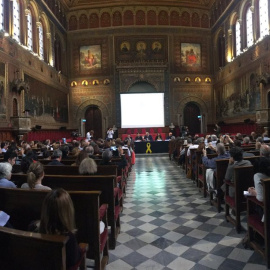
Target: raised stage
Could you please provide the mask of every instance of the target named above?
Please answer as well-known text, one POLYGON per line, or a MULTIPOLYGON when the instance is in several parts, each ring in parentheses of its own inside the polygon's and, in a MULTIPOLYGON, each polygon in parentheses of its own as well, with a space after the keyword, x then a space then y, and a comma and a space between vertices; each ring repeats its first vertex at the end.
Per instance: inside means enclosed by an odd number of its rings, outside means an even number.
POLYGON ((144 153, 148 154, 155 153, 168 153, 168 149, 169 141, 143 141, 141 142, 136 142, 134 143, 135 147, 135 153, 144 153))

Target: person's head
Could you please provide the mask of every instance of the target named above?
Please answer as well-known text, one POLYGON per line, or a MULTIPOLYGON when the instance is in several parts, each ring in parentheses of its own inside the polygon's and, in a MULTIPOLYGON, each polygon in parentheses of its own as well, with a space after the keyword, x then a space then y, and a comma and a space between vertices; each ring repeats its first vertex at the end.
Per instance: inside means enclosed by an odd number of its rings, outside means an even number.
POLYGON ((250 140, 251 139, 247 136, 243 138, 243 143, 245 144, 249 144, 250 140))
POLYGON ((21 169, 23 173, 27 173, 28 170, 30 166, 34 161, 34 160, 36 161, 37 159, 33 151, 29 151, 22 159, 21 164, 21 169))
POLYGON ((146 132, 146 136, 149 136, 149 132, 146 132))
POLYGON ((27 182, 30 188, 30 189, 34 189, 37 182, 40 181, 41 184, 41 181, 44 176, 44 169, 43 165, 39 162, 35 162, 37 163, 32 163, 29 168, 27 174, 27 182))
POLYGON ((62 151, 62 158, 66 158, 67 157, 69 153, 69 149, 68 145, 63 145, 65 146, 61 146, 60 150, 62 151))
POLYGON ((96 162, 92 159, 88 157, 89 158, 85 158, 81 163, 79 167, 79 174, 84 175, 91 175, 96 173, 97 171, 97 166, 96 162))
POLYGON ((89 157, 89 153, 84 150, 80 151, 80 152, 76 159, 76 162, 75 162, 78 167, 84 159, 88 157, 89 157))
POLYGON ((59 149, 55 149, 57 150, 54 150, 51 158, 53 159, 57 159, 61 160, 62 156, 62 151, 59 149))
POLYGON ((102 158, 104 162, 109 162, 111 160, 112 156, 112 152, 109 150, 105 150, 102 154, 102 158))
MULTIPOLYGON (((172 132, 169 132, 169 136, 172 136, 172 132)), ((159 133, 158 132, 158 134, 159 134, 159 133)))
POLYGON ((6 142, 1 142, 1 149, 7 149, 8 145, 6 142))
POLYGON ((60 188, 61 189, 56 189, 47 194, 43 202, 41 214, 40 225, 40 232, 47 234, 64 234, 70 232, 74 232, 75 228, 74 207, 72 201, 68 192, 60 188))
POLYGON ((0 179, 4 178, 10 180, 11 178, 12 170, 12 166, 11 164, 7 162, 2 162, 4 163, 0 163, 0 179))
POLYGON ((234 142, 234 146, 241 147, 242 145, 241 141, 239 140, 235 140, 234 142))
POLYGON ((138 131, 137 136, 140 136, 140 133, 138 131))
POLYGON ((218 140, 216 135, 214 134, 212 135, 211 136, 211 141, 217 141, 218 140))
POLYGON ((46 148, 43 152, 42 157, 43 155, 43 159, 50 159, 51 155, 50 151, 46 148))
POLYGON ((4 153, 4 162, 8 162, 9 163, 13 166, 16 162, 17 157, 17 153, 14 151, 10 149, 8 150, 4 153))
POLYGON ((86 146, 84 149, 84 151, 88 153, 88 155, 93 155, 94 153, 94 149, 92 145, 88 145, 90 146, 86 146))
POLYGON ((270 157, 270 147, 268 145, 264 144, 262 144, 260 148, 260 156, 269 157, 270 157))
POLYGON ((216 147, 218 155, 219 154, 220 155, 224 155, 225 153, 225 147, 223 143, 218 143, 216 147))
POLYGON ((229 152, 231 157, 235 160, 233 161, 241 161, 243 158, 243 150, 239 147, 232 147, 229 152))

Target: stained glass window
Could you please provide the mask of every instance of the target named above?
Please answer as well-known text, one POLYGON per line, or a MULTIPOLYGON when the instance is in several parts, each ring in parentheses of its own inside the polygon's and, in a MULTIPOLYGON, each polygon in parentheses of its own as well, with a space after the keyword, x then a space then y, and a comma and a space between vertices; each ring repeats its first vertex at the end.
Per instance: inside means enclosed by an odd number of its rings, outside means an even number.
POLYGON ((29 12, 27 16, 27 46, 32 52, 33 50, 33 30, 32 19, 32 15, 30 11, 29 12))
POLYGON ((246 32, 247 36, 246 37, 247 43, 247 47, 249 47, 253 45, 253 27, 252 12, 249 7, 246 14, 246 32))
POLYGON ((44 59, 44 40, 43 31, 43 27, 42 22, 39 26, 39 55, 41 59, 44 59))
POLYGON ((14 0, 13 3, 13 37, 16 41, 20 42, 20 7, 19 0, 14 0))
POLYGON ((235 27, 235 38, 236 52, 236 56, 240 55, 241 51, 241 26, 239 21, 237 21, 235 27))
POLYGON ((260 37, 263 38, 264 36, 269 34, 269 27, 268 10, 268 0, 260 0, 259 3, 259 12, 260 30, 260 37))

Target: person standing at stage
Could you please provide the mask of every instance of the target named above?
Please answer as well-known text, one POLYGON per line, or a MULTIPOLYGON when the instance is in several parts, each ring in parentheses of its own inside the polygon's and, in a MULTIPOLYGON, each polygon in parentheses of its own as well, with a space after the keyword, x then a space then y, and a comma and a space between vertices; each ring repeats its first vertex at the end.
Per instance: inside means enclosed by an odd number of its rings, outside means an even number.
POLYGON ((111 140, 113 139, 113 137, 114 133, 113 128, 109 128, 107 132, 107 138, 111 140))
POLYGON ((153 141, 152 135, 149 134, 149 132, 146 132, 146 135, 144 137, 144 141, 153 141))
POLYGON ((219 138, 221 131, 221 127, 217 124, 215 124, 215 128, 216 127, 214 130, 216 134, 217 137, 219 138))
POLYGON ((91 139, 91 135, 89 130, 86 134, 86 138, 89 142, 91 139))

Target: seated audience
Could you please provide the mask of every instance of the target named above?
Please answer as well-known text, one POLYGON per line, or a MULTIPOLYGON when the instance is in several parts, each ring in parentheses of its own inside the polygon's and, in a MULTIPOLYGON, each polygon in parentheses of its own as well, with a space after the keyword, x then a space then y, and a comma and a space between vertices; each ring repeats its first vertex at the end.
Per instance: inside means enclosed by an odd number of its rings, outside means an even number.
POLYGON ((250 145, 250 138, 247 136, 243 138, 243 143, 242 144, 243 146, 247 146, 250 145))
POLYGON ((56 150, 54 150, 52 155, 51 157, 52 161, 48 163, 48 165, 52 165, 61 166, 65 164, 61 163, 62 155, 62 151, 58 149, 56 150))
POLYGON ((12 182, 10 181, 12 173, 12 166, 11 164, 7 162, 2 162, 4 163, 0 163, 0 187, 11 188, 16 188, 16 185, 12 182))
POLYGON ((118 161, 113 162, 112 160, 112 156, 113 156, 111 151, 109 150, 105 150, 102 155, 102 160, 100 164, 101 165, 117 165, 119 169, 125 168, 126 164, 127 166, 127 161, 125 156, 124 151, 121 146, 119 147, 118 148, 118 152, 121 157, 121 161, 118 162, 118 161))
POLYGON ((64 235, 69 237, 68 241, 66 244, 66 268, 68 268, 76 265, 79 260, 81 252, 76 239, 75 234, 75 220, 74 207, 71 199, 67 191, 61 189, 57 189, 51 191, 46 197, 43 202, 41 216, 39 231, 41 233, 55 235, 64 235))
POLYGON ((225 147, 223 143, 218 143, 217 146, 217 152, 218 156, 214 158, 209 159, 207 156, 207 152, 206 149, 204 149, 202 150, 203 154, 202 161, 204 165, 207 169, 206 170, 206 181, 208 189, 209 190, 214 188, 214 173, 216 170, 216 160, 219 159, 225 159, 230 157, 230 155, 226 152, 225 147))
POLYGON ((10 163, 13 166, 16 162, 17 157, 17 153, 14 151, 10 149, 8 149, 4 154, 4 160, 2 161, 10 163))
POLYGON ((75 163, 71 164, 71 166, 79 166, 84 159, 90 156, 89 155, 85 150, 82 150, 77 157, 75 163))
POLYGON ((258 168, 258 172, 255 174, 254 175, 254 187, 250 187, 248 190, 251 195, 256 196, 256 199, 259 201, 263 202, 263 186, 260 180, 265 178, 269 178, 270 176, 270 160, 267 158, 261 158, 259 162, 258 168))
POLYGON ((6 142, 2 142, 1 145, 1 149, 2 153, 5 153, 7 151, 8 147, 8 143, 6 142))
POLYGON ((22 158, 21 164, 21 168, 22 172, 26 174, 29 168, 32 163, 37 161, 37 156, 35 154, 32 150, 28 150, 26 155, 22 158))
MULTIPOLYGON (((234 181, 234 169, 235 167, 252 165, 250 161, 248 160, 243 160, 243 150, 239 147, 232 147, 229 152, 231 157, 230 157, 228 166, 226 172, 225 176, 225 180, 227 180, 233 183, 234 181)), ((222 198, 224 197, 225 189, 226 187, 225 182, 221 187, 221 189, 218 189, 216 193, 217 193, 216 197, 222 198)), ((234 197, 234 188, 230 186, 229 189, 229 195, 230 197, 234 197)))
POLYGON ((51 190, 51 188, 46 186, 42 185, 42 180, 44 177, 44 169, 43 165, 39 162, 37 162, 31 164, 27 173, 27 183, 24 183, 21 187, 21 188, 28 189, 38 189, 51 190))
POLYGON ((95 161, 91 158, 88 157, 84 159, 81 163, 79 167, 79 174, 84 175, 92 175, 96 173, 97 171, 97 165, 95 161))

